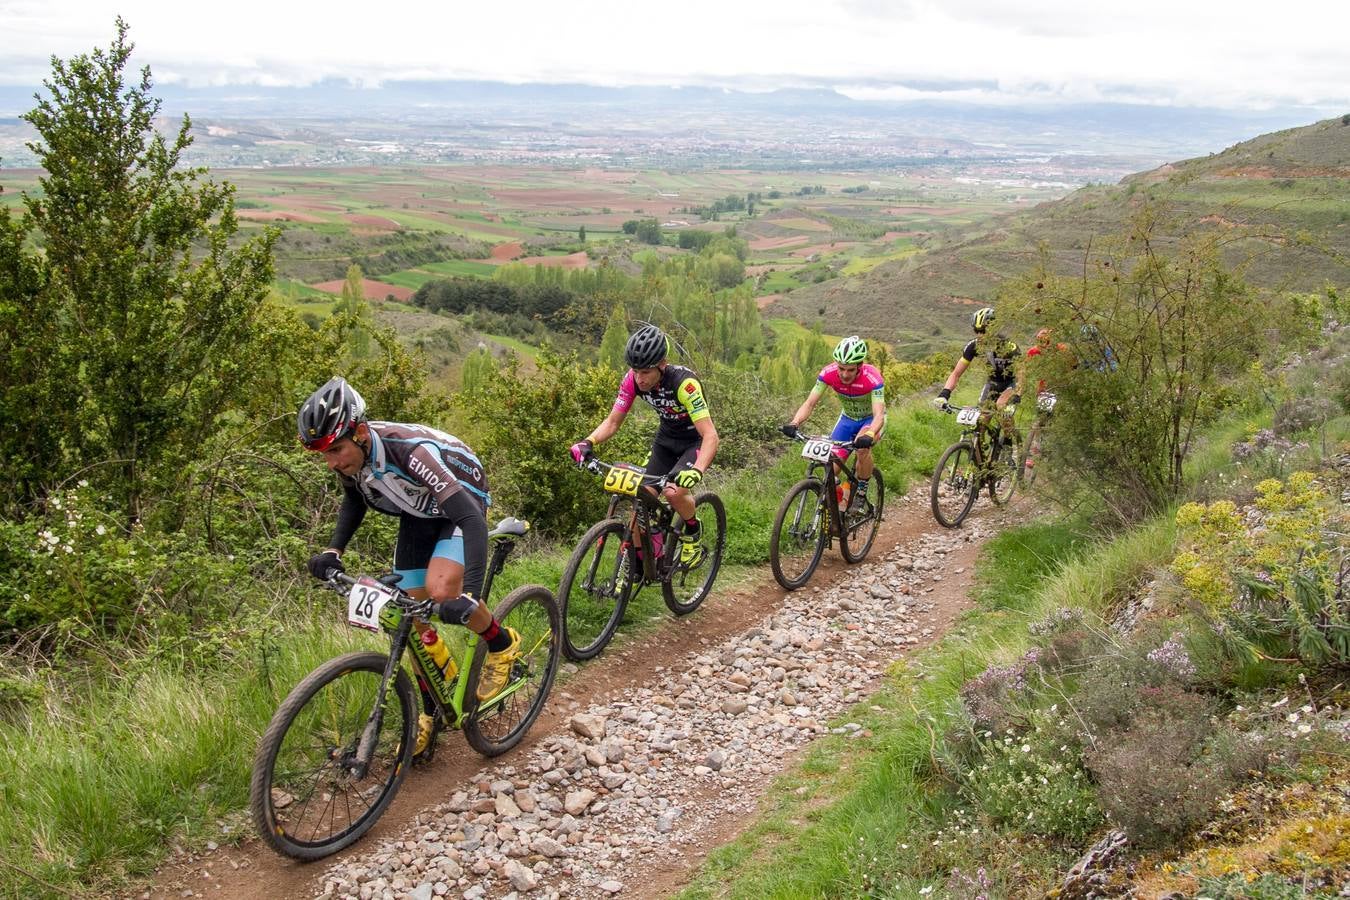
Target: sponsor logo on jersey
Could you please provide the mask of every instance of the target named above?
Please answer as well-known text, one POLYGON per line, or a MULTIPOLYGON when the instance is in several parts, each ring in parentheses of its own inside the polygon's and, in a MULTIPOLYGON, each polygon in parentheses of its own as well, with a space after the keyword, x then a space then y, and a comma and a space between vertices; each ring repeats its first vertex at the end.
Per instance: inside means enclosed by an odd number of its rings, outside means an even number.
POLYGON ((420 478, 432 491, 439 492, 444 490, 454 482, 454 478, 447 472, 438 472, 432 469, 427 463, 415 456, 411 456, 408 460, 409 469, 420 478))

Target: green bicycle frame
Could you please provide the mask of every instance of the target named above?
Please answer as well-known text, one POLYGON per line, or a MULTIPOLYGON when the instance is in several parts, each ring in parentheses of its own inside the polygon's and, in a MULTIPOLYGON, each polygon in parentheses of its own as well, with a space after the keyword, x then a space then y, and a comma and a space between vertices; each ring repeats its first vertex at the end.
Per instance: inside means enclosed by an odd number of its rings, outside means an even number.
MULTIPOLYGON (((453 679, 447 680, 420 640, 411 640, 412 619, 391 603, 381 609, 380 622, 382 629, 391 635, 391 664, 386 672, 377 709, 382 709, 384 690, 394 674, 394 666, 405 648, 411 656, 419 681, 427 687, 438 710, 452 728, 460 729, 469 715, 494 708, 522 687, 524 682, 512 683, 483 705, 467 705, 469 673, 481 637, 471 630, 457 663, 458 669, 453 679)), ((493 550, 485 576, 482 597, 489 598, 494 576, 502 570, 506 558, 514 547, 514 540, 503 536, 492 538, 493 550)))

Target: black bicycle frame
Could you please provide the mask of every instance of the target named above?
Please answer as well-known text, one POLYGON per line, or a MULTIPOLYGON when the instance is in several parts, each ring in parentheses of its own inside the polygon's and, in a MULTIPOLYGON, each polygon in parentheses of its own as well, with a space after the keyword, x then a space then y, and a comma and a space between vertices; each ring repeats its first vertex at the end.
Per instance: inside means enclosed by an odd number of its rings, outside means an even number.
MULTIPOLYGON (((660 581, 666 573, 658 571, 655 551, 651 539, 653 528, 664 532, 669 530, 670 518, 673 514, 673 509, 660 501, 660 495, 652 485, 644 485, 637 495, 631 498, 630 532, 638 541, 642 554, 643 576, 645 581, 652 583, 660 581)), ((625 499, 615 495, 611 499, 607 518, 614 518, 625 499)), ((663 554, 663 559, 669 559, 669 552, 663 554)))

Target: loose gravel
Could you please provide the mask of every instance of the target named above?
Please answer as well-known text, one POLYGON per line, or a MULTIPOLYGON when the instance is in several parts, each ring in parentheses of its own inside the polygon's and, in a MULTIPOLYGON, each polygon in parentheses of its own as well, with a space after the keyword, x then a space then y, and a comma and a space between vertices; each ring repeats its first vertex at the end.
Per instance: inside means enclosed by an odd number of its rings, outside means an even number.
POLYGON ((786 758, 825 733, 863 735, 855 722, 828 724, 866 697, 888 665, 907 648, 933 635, 921 622, 934 606, 926 598, 944 578, 964 570, 943 565, 946 555, 989 536, 993 522, 972 520, 960 531, 925 534, 849 571, 839 583, 787 593, 782 607, 749 630, 687 656, 682 665, 657 671, 644 688, 619 701, 578 709, 563 730, 541 739, 525 762, 486 767, 449 800, 422 813, 403 834, 328 870, 322 878, 320 898, 560 898, 608 897, 634 892, 653 863, 677 861, 719 822, 751 814, 768 779, 784 770, 786 758))

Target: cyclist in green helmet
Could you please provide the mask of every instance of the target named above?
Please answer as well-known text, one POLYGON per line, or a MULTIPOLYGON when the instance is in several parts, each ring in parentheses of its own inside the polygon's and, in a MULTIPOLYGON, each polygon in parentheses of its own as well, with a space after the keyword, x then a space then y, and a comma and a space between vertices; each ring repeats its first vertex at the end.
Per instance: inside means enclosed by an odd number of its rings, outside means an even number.
MULTIPOLYGON (((856 481, 851 506, 864 502, 874 466, 873 454, 870 448, 880 439, 886 420, 883 376, 879 369, 867 363, 868 347, 866 341, 856 335, 842 339, 833 352, 834 361, 822 369, 811 392, 789 422, 780 428, 788 437, 796 437, 801 424, 809 418, 816 404, 827 389, 833 390, 840 398, 842 410, 831 434, 833 441, 852 441, 857 452, 856 481)), ((841 461, 848 457, 849 450, 837 447, 835 453, 841 461)))

